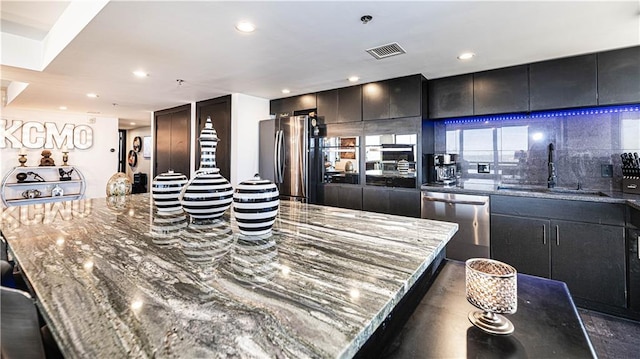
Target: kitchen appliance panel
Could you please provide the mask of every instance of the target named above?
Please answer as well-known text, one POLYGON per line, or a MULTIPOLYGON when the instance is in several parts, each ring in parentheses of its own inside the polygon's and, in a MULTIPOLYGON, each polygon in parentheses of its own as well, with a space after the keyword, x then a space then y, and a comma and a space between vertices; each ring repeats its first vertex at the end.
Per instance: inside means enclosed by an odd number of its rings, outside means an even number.
POLYGON ((481 257, 490 258, 490 225, 489 196, 483 196, 436 192, 422 192, 421 217, 429 219, 458 223, 459 227, 458 231, 452 238, 446 248, 446 257, 451 259, 464 261, 468 259, 481 257))
POLYGON ((259 166, 259 174, 261 178, 271 180, 269 181, 275 182, 275 119, 271 119, 267 120, 263 120, 259 122, 259 147, 260 151, 259 166))
POLYGON ((295 199, 303 199, 307 197, 308 189, 307 181, 308 167, 308 131, 307 116, 295 116, 277 119, 281 133, 280 139, 281 173, 282 175, 276 183, 280 185, 280 193, 283 197, 287 197, 295 199))

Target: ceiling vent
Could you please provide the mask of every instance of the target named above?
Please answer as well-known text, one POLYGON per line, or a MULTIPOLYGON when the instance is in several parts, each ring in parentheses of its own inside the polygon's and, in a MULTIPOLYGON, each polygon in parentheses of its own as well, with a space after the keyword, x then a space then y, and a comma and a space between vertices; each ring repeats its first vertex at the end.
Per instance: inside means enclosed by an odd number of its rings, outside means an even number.
POLYGON ((388 44, 369 49, 366 50, 368 53, 378 60, 393 56, 403 54, 407 52, 397 43, 395 42, 388 44))

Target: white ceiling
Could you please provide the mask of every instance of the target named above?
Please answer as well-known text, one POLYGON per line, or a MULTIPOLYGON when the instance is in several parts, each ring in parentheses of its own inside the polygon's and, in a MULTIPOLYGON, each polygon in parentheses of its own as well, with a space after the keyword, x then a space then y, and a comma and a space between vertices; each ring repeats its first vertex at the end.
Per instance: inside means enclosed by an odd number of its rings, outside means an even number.
POLYGON ((233 93, 240 93, 270 99, 352 85, 345 78, 359 75, 361 83, 419 73, 430 79, 556 58, 640 45, 640 1, 415 1, 411 2, 393 1, 292 1, 225 2, 213 1, 119 1, 93 0, 94 5, 101 1, 107 3, 95 16, 86 10, 84 17, 78 15, 78 1, 6 1, 0 2, 3 38, 1 76, 3 88, 15 81, 30 84, 6 106, 54 111, 64 104, 68 112, 118 117, 123 129, 149 124, 150 112, 233 93), (50 56, 51 61, 33 57, 20 48, 10 48, 4 38, 7 33, 23 37, 26 43, 36 42, 47 52, 59 28, 73 29, 72 22, 77 22, 75 31, 68 36, 70 42, 50 56), (366 53, 365 49, 398 41, 408 54, 377 60, 366 53), (256 31, 249 34, 238 33, 233 26, 242 19, 256 23, 256 31), (455 57, 466 50, 478 54, 472 61, 462 62, 455 57), (146 79, 135 78, 131 71, 143 69, 151 74, 146 79), (364 25, 359 18, 367 13, 374 18, 364 25), (88 92, 99 93, 98 99, 86 98, 88 92), (282 95, 282 88, 290 88, 291 95, 282 95), (14 56, 23 59, 25 65, 9 58, 14 56), (41 68, 26 65, 38 60, 41 68), (185 80, 180 86, 176 79, 185 80), (66 14, 73 9, 76 15, 66 14))

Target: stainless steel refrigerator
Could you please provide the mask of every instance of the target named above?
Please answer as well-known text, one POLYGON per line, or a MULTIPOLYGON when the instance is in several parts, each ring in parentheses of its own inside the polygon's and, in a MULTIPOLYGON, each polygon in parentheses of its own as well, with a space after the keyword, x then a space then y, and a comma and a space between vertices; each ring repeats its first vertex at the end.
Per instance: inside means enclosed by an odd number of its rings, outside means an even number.
POLYGON ((259 146, 260 150, 259 169, 261 177, 271 180, 278 186, 281 198, 306 202, 309 202, 309 167, 310 155, 309 116, 300 116, 282 117, 274 119, 260 121, 260 129, 259 146))

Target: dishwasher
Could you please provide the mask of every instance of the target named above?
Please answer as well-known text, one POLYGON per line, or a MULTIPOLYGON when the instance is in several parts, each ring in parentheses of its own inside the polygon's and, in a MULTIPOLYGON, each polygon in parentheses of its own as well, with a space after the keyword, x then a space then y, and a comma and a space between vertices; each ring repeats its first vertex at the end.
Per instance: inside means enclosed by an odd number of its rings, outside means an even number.
POLYGON ((457 223, 459 228, 446 247, 446 257, 451 259, 464 261, 470 258, 484 257, 482 258, 490 258, 490 220, 489 197, 487 196, 452 193, 423 191, 421 201, 421 218, 457 223))

